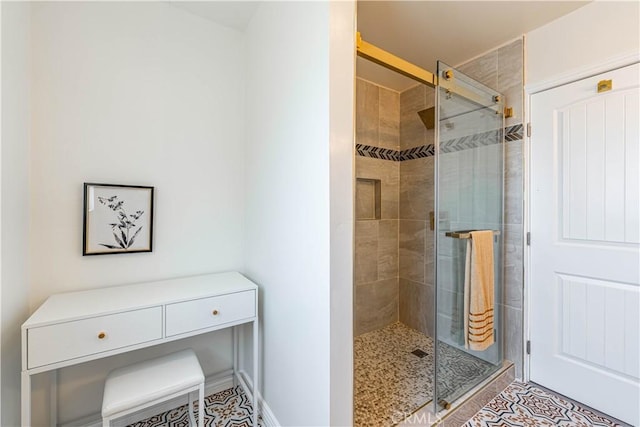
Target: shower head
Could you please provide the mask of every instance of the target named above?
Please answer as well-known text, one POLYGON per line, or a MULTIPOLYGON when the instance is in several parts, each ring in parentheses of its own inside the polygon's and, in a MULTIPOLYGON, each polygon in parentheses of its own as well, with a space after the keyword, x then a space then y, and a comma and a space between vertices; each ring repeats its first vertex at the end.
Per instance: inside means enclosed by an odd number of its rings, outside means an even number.
POLYGON ((435 125, 435 107, 431 107, 424 110, 418 111, 417 113, 427 129, 430 130, 430 129, 434 129, 435 125))

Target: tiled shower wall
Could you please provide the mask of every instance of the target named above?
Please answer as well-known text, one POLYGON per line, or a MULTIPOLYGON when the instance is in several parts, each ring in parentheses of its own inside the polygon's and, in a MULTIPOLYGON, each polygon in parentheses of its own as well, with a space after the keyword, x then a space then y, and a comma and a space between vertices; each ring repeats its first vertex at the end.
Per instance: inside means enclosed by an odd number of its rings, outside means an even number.
MULTIPOLYGON (((430 226, 429 213, 434 210, 434 155, 413 159, 404 159, 400 163, 399 255, 399 318, 405 324, 428 335, 433 337, 434 277, 434 233, 430 226)), ((435 90, 424 85, 419 85, 400 93, 400 148, 405 152, 416 147, 434 147, 434 129, 427 130, 417 113, 435 105, 435 90)))
MULTIPOLYGON (((355 236, 355 335, 381 328, 398 320, 398 216, 399 194, 399 162, 382 158, 365 157, 358 155, 356 159, 356 213, 355 236), (379 218, 375 218, 375 192, 371 188, 372 181, 361 181, 362 178, 380 181, 379 218)), ((399 93, 357 78, 356 87, 356 144, 367 147, 368 150, 378 150, 382 153, 396 153, 399 147, 399 107, 400 97, 399 93)))
MULTIPOLYGON (((516 377, 522 378, 523 360, 523 193, 523 137, 516 138, 505 143, 505 189, 504 212, 505 234, 504 242, 505 246, 503 304, 504 319, 503 324, 505 358, 515 363, 516 377)), ((457 67, 462 72, 505 95, 506 107, 513 107, 513 117, 505 119, 506 128, 523 124, 523 65, 524 59, 523 40, 519 39, 513 42, 457 67)))
POLYGON ((358 152, 356 161, 356 188, 355 319, 355 335, 375 330, 398 320, 415 329, 429 335, 433 334, 433 232, 429 226, 429 212, 433 211, 434 197, 434 163, 433 150, 434 130, 427 130, 416 113, 434 105, 434 89, 419 85, 400 94, 358 78, 356 100, 356 141, 358 152), (381 193, 380 219, 371 219, 372 204, 372 190, 369 182, 363 179, 380 180, 381 193))

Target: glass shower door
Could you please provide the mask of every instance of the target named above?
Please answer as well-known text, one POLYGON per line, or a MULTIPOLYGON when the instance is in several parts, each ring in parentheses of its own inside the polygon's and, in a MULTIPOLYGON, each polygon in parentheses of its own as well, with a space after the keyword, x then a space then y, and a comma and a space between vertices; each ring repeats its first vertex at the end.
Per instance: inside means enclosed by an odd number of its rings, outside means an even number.
POLYGON ((501 95, 442 62, 437 62, 438 84, 436 91, 436 213, 436 302, 435 379, 434 403, 435 413, 448 406, 500 368, 503 360, 501 302, 502 298, 503 230, 503 170, 504 157, 503 132, 504 126, 503 99, 501 95), (488 253, 493 255, 492 263, 488 253))

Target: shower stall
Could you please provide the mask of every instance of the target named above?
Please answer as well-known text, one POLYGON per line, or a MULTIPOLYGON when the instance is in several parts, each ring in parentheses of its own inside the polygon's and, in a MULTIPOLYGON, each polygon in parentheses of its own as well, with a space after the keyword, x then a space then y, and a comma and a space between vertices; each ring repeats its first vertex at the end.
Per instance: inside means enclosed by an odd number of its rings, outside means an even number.
POLYGON ((434 414, 444 414, 458 400, 503 367, 503 316, 501 312, 503 271, 504 129, 504 96, 440 61, 431 82, 418 75, 421 84, 399 93, 358 78, 356 100, 356 191, 354 392, 355 426, 394 425, 402 422, 418 409, 425 407, 434 414), (481 233, 485 238, 483 265, 470 255, 479 251, 481 233), (484 268, 481 281, 474 279, 474 274, 484 268))

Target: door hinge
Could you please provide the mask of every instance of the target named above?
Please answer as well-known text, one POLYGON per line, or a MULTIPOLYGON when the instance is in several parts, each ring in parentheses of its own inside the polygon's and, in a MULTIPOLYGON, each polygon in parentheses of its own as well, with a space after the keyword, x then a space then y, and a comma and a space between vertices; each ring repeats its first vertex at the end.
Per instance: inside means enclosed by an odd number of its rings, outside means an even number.
POLYGON ((527 123, 526 131, 527 133, 527 137, 531 137, 531 123, 529 123, 531 122, 527 123))
POLYGON ((528 340, 526 343, 526 354, 529 355, 531 354, 531 342, 528 340))
POLYGON ((531 242, 531 234, 532 233, 528 232, 526 234, 526 242, 527 246, 530 246, 531 242))

